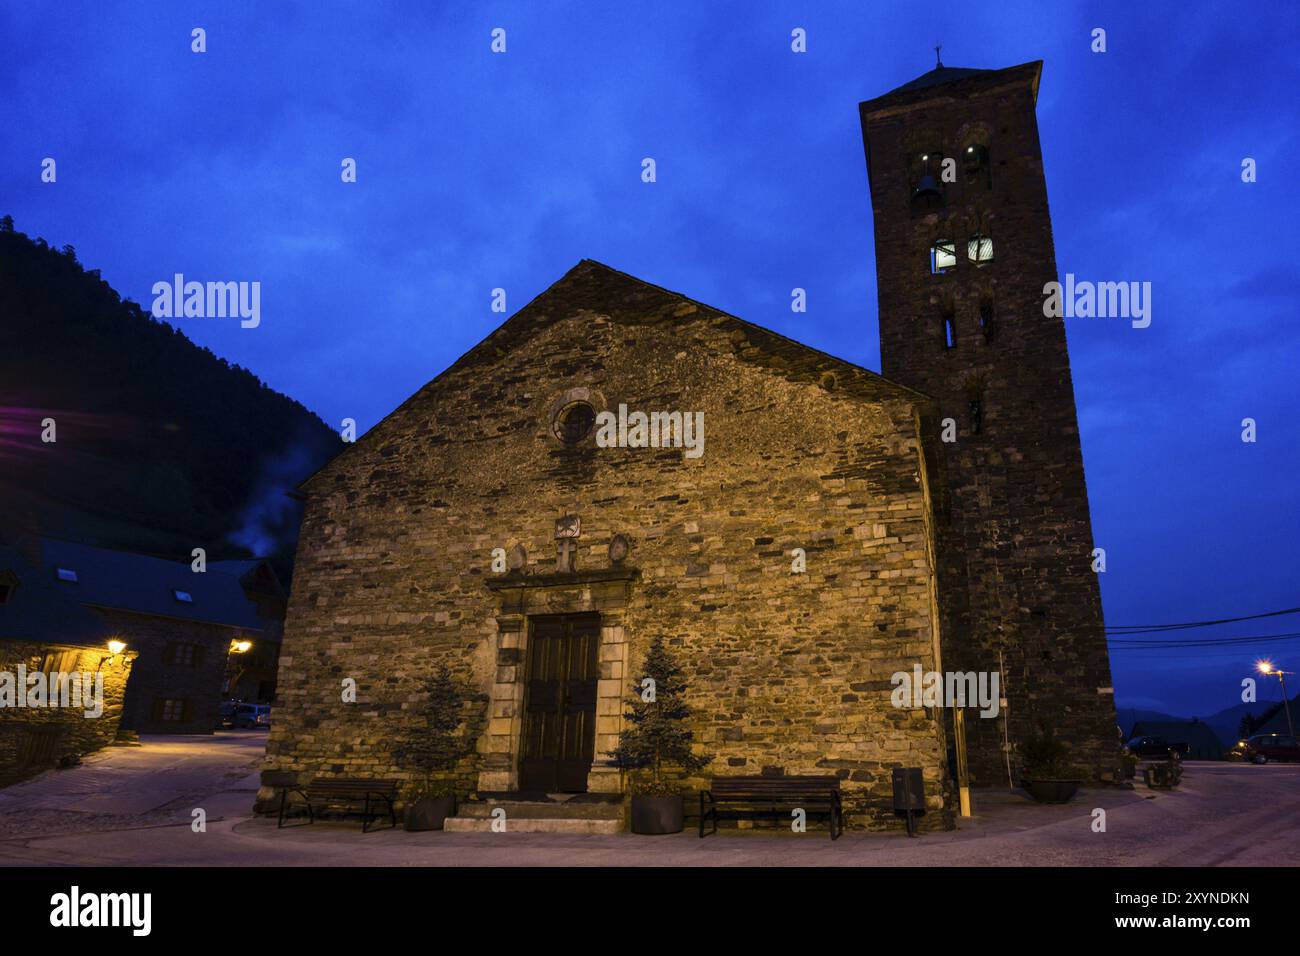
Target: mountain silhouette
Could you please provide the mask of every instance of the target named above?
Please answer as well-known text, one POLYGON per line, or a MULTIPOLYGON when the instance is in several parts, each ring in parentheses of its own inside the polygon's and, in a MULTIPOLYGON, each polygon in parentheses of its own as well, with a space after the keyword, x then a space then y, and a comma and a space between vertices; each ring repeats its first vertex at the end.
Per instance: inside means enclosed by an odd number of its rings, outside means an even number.
POLYGON ((300 403, 269 388, 248 370, 232 365, 114 291, 95 271, 83 268, 70 245, 58 250, 15 230, 9 216, 0 219, 0 494, 0 532, 9 537, 32 531, 108 546, 189 559, 193 547, 204 547, 209 558, 272 555, 278 570, 287 571, 292 558, 301 506, 284 493, 343 449, 339 436, 300 403))

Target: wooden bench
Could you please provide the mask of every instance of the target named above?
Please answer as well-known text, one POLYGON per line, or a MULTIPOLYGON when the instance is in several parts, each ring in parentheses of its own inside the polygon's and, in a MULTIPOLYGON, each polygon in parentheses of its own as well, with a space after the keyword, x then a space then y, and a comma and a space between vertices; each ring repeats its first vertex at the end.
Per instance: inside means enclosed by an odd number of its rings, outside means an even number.
POLYGON ((810 816, 814 814, 827 814, 832 841, 843 832, 843 814, 838 778, 834 776, 815 776, 738 776, 713 778, 709 789, 700 791, 699 838, 705 837, 705 820, 712 820, 712 833, 716 833, 719 812, 771 814, 778 821, 795 809, 802 809, 810 816))
POLYGON ((278 828, 283 827, 290 793, 301 795, 308 811, 308 824, 315 822, 316 808, 341 807, 345 815, 350 812, 359 813, 363 816, 362 832, 367 832, 372 821, 384 814, 380 806, 385 804, 391 828, 396 826, 394 802, 397 796, 400 781, 392 779, 336 778, 317 778, 303 786, 283 786, 279 812, 278 828), (354 808, 357 804, 363 805, 359 811, 354 808))

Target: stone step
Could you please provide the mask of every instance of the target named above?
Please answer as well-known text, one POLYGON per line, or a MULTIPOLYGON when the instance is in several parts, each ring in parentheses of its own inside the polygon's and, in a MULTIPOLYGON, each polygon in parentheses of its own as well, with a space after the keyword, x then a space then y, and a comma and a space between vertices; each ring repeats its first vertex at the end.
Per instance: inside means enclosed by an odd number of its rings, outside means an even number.
MULTIPOLYGON (((516 833, 593 834, 614 834, 623 831, 622 819, 538 818, 520 818, 507 816, 505 834, 516 833)), ((458 816, 445 819, 444 830, 448 832, 492 832, 493 819, 487 818, 458 816)))
POLYGON ((528 801, 486 800, 482 801, 468 801, 459 805, 456 817, 474 819, 490 819, 493 809, 504 808, 508 820, 522 819, 622 820, 623 810, 621 802, 528 801))

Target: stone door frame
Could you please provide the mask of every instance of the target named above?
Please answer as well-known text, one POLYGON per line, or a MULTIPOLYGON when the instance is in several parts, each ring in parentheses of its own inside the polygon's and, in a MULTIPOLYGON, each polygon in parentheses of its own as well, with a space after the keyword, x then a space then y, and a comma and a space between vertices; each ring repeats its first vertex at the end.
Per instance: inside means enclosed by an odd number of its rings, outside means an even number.
POLYGON ((588 792, 621 793, 622 774, 608 764, 621 732, 627 678, 628 656, 624 625, 625 614, 639 570, 630 567, 597 571, 530 575, 514 572, 485 582, 499 598, 495 655, 495 672, 487 727, 480 740, 481 766, 478 783, 479 793, 517 792, 526 682, 526 665, 531 616, 596 612, 600 618, 594 759, 588 778, 588 792))

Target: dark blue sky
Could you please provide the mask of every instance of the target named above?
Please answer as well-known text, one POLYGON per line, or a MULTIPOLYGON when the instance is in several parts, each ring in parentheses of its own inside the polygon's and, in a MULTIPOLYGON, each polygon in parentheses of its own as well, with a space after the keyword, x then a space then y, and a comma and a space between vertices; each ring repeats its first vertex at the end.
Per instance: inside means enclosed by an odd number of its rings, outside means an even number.
MULTIPOLYGON (((512 313, 583 257, 592 257, 868 367, 879 368, 871 214, 856 105, 931 69, 937 41, 948 66, 995 68, 1044 59, 1039 115, 1060 273, 1153 283, 1153 324, 1143 331, 1116 320, 1067 321, 1096 540, 1109 554, 1103 589, 1108 624, 1164 623, 1233 616, 1300 605, 1296 554, 1300 531, 1296 214, 1298 57, 1296 5, 766 3, 474 3, 446 13, 427 3, 26 3, 0 9, 0 209, 22 231, 76 247, 80 260, 147 309, 153 282, 172 276, 262 282, 262 325, 247 331, 231 320, 176 320, 187 334, 335 423, 352 416, 364 431, 498 325, 489 291, 504 286, 512 313), (658 183, 642 184, 639 163, 648 155, 658 162, 658 183), (792 287, 808 289, 808 314, 790 313, 792 287), (359 183, 340 183, 341 158, 356 157, 359 183), (489 53, 491 28, 506 28, 508 53, 489 53), (808 54, 789 52, 793 27, 808 30, 808 54), (1258 419, 1258 443, 1240 442, 1241 418, 1258 419), (192 27, 207 29, 208 53, 189 52, 192 27), (42 158, 58 160, 58 183, 40 183, 42 158), (1242 158, 1258 161, 1258 183, 1240 182, 1242 158), (1107 53, 1090 52, 1092 28, 1107 29, 1107 53)), ((1264 646, 1284 664, 1300 665, 1299 640, 1252 648, 1114 653, 1119 704, 1204 715, 1237 702, 1238 682, 1264 646)), ((1227 637, 1300 631, 1300 615, 1192 633, 1227 637)))

